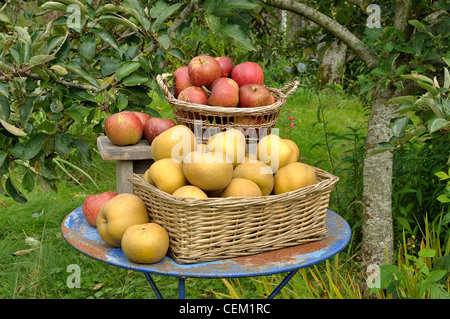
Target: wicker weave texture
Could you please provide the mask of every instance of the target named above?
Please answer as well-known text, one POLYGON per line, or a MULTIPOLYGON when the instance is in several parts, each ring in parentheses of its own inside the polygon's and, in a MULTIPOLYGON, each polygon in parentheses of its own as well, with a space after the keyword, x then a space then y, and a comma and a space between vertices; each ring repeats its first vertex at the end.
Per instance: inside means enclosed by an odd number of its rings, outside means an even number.
POLYGON ((144 181, 141 175, 134 174, 130 180, 134 187, 134 191, 146 204, 150 220, 161 225, 168 231, 170 239, 169 256, 179 263, 195 263, 255 254, 322 239, 326 234, 327 230, 325 220, 330 195, 338 178, 322 170, 315 168, 318 180, 317 184, 311 185, 298 190, 282 194, 257 197, 214 198, 200 199, 177 198, 164 192, 144 181))

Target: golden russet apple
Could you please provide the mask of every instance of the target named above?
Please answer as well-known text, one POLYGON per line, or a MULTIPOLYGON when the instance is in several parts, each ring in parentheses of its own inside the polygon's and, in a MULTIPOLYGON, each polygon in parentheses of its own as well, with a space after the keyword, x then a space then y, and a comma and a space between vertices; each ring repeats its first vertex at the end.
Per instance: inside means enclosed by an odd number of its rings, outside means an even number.
POLYGON ((272 168, 266 164, 260 161, 253 159, 240 164, 235 168, 233 174, 233 178, 242 178, 250 180, 257 184, 259 187, 263 196, 269 195, 272 191, 274 186, 274 178, 272 168))
POLYGON ((155 223, 146 223, 144 224, 130 226, 125 232, 122 238, 121 247, 126 257, 130 260, 136 263, 147 264, 157 263, 163 259, 167 252, 169 247, 169 236, 166 230, 161 226, 155 223))
POLYGON ((274 179, 274 194, 280 194, 296 190, 317 183, 317 179, 315 171, 313 167, 303 163, 299 162, 295 162, 287 165, 279 169, 276 173, 274 179))
POLYGON ((127 228, 133 225, 139 224, 148 223, 149 219, 146 206, 143 200, 134 194, 123 193, 115 196, 103 206, 98 215, 96 223, 99 236, 108 244, 114 247, 120 247, 122 237, 127 228))
POLYGON ((179 188, 171 194, 175 197, 179 197, 198 198, 208 198, 207 194, 202 190, 198 187, 193 185, 186 185, 179 188))
POLYGON ((183 161, 183 171, 185 176, 189 183, 200 188, 204 191, 212 191, 224 189, 230 183, 233 173, 233 163, 225 154, 217 152, 212 153, 210 152, 203 152, 195 151, 186 155, 183 161))
POLYGON ((299 157, 296 151, 285 139, 281 139, 279 136, 272 134, 265 136, 261 138, 256 147, 257 155, 258 160, 270 166, 275 174, 279 169, 280 169, 290 163, 296 162, 299 157))
POLYGON ((242 163, 246 153, 246 140, 244 134, 240 130, 232 128, 214 135, 209 139, 206 145, 206 150, 213 152, 220 152, 226 154, 233 162, 233 167, 235 167, 240 163, 242 163))
POLYGON ((151 152, 152 156, 155 161, 165 158, 172 158, 177 160, 182 161, 183 157, 190 152, 194 151, 196 148, 196 140, 194 135, 192 131, 187 127, 183 125, 177 125, 160 134, 152 141, 151 148, 151 152))
POLYGON ((187 184, 187 181, 184 175, 183 171, 183 167, 182 163, 178 160, 170 158, 163 158, 153 163, 148 170, 147 176, 147 180, 152 182, 150 183, 155 186, 159 189, 170 194, 179 188, 187 184))
POLYGON ((221 197, 245 197, 262 196, 261 190, 259 186, 254 182, 250 180, 242 178, 233 178, 227 187, 225 188, 221 194, 221 197))

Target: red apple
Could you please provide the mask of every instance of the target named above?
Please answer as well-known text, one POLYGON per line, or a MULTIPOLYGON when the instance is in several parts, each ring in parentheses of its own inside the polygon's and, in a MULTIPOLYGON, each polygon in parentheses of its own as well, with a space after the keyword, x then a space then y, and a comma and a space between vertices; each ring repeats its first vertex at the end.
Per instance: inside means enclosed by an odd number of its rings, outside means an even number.
POLYGON ((176 125, 176 123, 171 119, 164 119, 152 117, 152 118, 147 121, 144 127, 144 135, 149 144, 151 144, 154 139, 155 138, 160 134, 166 130, 176 125))
POLYGON ((211 92, 207 102, 208 105, 213 106, 234 107, 238 106, 239 100, 239 88, 237 84, 233 79, 222 77, 215 80, 211 85, 211 92))
POLYGON ((258 84, 262 85, 264 80, 264 74, 261 66, 256 63, 248 61, 249 62, 244 62, 235 66, 232 70, 231 74, 231 78, 236 81, 239 86, 240 87, 247 84, 258 84))
POLYGON ((207 104, 208 96, 206 92, 200 87, 196 86, 193 86, 186 88, 182 91, 180 93, 178 97, 178 100, 184 101, 190 103, 206 105, 207 104))
POLYGON ((186 88, 194 85, 189 77, 188 68, 187 66, 183 66, 176 69, 173 75, 174 77, 174 84, 175 88, 174 93, 176 98, 182 90, 186 88))
POLYGON ((221 76, 221 68, 219 62, 214 58, 210 56, 206 55, 201 55, 196 57, 195 57, 189 62, 188 67, 188 73, 191 80, 194 85, 199 87, 203 86, 208 87, 213 81, 221 76))
POLYGON ((239 106, 244 108, 257 107, 262 106, 269 105, 270 101, 270 97, 271 95, 269 90, 263 86, 258 84, 247 84, 239 88, 239 106))
POLYGON ((105 121, 105 134, 113 144, 121 146, 135 144, 141 140, 143 132, 143 127, 142 123, 140 119, 137 115, 132 112, 127 111, 123 111, 109 116, 105 121))
POLYGON ((221 68, 221 77, 229 77, 234 66, 233 62, 232 61, 229 57, 223 56, 219 57, 214 58, 218 61, 221 68))
POLYGON ((276 102, 275 97, 271 94, 270 93, 270 97, 268 105, 271 105, 275 103, 276 102))
POLYGON ((257 125, 261 124, 266 123, 266 121, 264 117, 260 116, 245 116, 241 117, 237 117, 234 119, 234 123, 248 126, 251 125, 257 125))
POLYGON ((138 116, 141 121, 142 125, 144 126, 145 124, 151 117, 148 113, 133 111, 122 111, 122 113, 130 112, 138 116))
POLYGON ((86 220, 91 226, 96 227, 96 222, 98 214, 103 206, 105 204, 111 199, 118 194, 113 191, 107 191, 102 193, 90 195, 86 197, 83 203, 82 208, 83 215, 86 220))

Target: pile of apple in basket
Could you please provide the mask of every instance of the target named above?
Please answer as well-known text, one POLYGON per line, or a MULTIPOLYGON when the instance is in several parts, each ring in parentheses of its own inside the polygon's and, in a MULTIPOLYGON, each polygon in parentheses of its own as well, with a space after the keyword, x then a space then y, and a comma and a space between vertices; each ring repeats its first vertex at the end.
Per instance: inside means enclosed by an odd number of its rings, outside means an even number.
MULTIPOLYGON (((263 137, 252 147, 248 147, 245 136, 240 129, 231 128, 213 135, 206 143, 198 142, 192 131, 184 125, 175 125, 160 133, 151 141, 151 150, 154 161, 142 177, 147 183, 172 196, 192 200, 211 198, 272 196, 294 191, 319 182, 313 167, 299 161, 300 150, 294 142, 272 133, 263 137)), ((161 261, 169 249, 170 238, 163 225, 159 225, 151 221, 145 203, 139 196, 132 194, 117 194, 113 191, 89 196, 83 202, 83 214, 91 226, 96 227, 101 238, 110 246, 121 247, 124 253, 131 261, 139 263, 153 263, 161 261)), ((248 62, 226 69, 227 60, 201 56, 193 59, 189 65, 196 65, 191 72, 183 68, 174 74, 178 100, 186 93, 187 98, 197 96, 189 91, 206 86, 211 92, 204 103, 225 106, 235 106, 239 105, 249 107, 255 103, 266 105, 271 103, 270 92, 262 86, 263 76, 262 69, 256 63, 248 62), (241 91, 246 85, 254 93, 256 87, 257 95, 241 91), (217 69, 212 71, 206 59, 217 69), (196 64, 198 59, 204 59, 202 63, 196 64), (246 81, 258 83, 241 84, 246 81), (210 73, 220 73, 210 77, 210 73), (183 81, 187 87, 183 88, 183 81), (185 70, 185 75, 180 74, 185 70)))

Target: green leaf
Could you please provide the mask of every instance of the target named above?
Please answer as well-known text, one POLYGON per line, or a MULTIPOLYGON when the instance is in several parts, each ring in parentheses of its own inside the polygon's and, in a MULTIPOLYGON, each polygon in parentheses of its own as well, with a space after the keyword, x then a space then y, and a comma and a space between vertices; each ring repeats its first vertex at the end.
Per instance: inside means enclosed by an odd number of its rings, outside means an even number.
POLYGON ((395 112, 398 113, 402 113, 412 111, 416 111, 421 109, 413 103, 406 103, 398 108, 395 112))
POLYGON ((183 2, 179 2, 181 3, 174 4, 164 9, 157 17, 155 21, 152 25, 150 30, 154 33, 158 31, 161 24, 178 10, 183 4, 183 2))
POLYGON ((78 105, 74 105, 65 110, 65 113, 72 117, 76 122, 82 122, 88 115, 90 111, 89 108, 85 107, 81 105, 77 104, 78 105))
POLYGON ((376 154, 388 151, 393 149, 393 145, 391 143, 387 142, 380 142, 382 143, 378 143, 378 144, 376 147, 369 151, 368 152, 367 156, 372 156, 376 154))
POLYGON ((169 36, 165 33, 163 34, 161 34, 157 39, 160 44, 161 44, 164 49, 164 50, 168 50, 171 44, 171 40, 169 36))
POLYGON ((434 257, 436 254, 436 250, 432 249, 422 249, 418 252, 418 256, 421 257, 434 257))
POLYGON ((135 86, 143 83, 149 81, 148 77, 144 75, 138 73, 134 73, 126 77, 122 80, 122 83, 126 86, 135 86))
POLYGON ((235 9, 251 10, 255 8, 255 7, 259 4, 250 0, 225 0, 222 5, 228 7, 235 9))
POLYGON ((41 149, 44 142, 47 137, 47 134, 43 133, 37 133, 31 137, 25 145, 24 148, 22 155, 22 159, 26 160, 30 160, 31 159, 37 155, 41 149))
POLYGON ((78 50, 79 55, 84 58, 84 59, 90 63, 93 59, 95 55, 96 47, 96 43, 93 41, 88 41, 81 43, 78 50))
POLYGON ((6 96, 0 95, 0 111, 2 116, 1 116, 5 121, 9 119, 11 110, 10 109, 9 100, 5 97, 6 96))
POLYGON ((107 13, 115 13, 120 11, 120 6, 117 6, 113 4, 106 4, 98 8, 95 14, 95 16, 96 16, 107 13))
POLYGON ((97 88, 101 88, 100 87, 96 79, 92 76, 82 67, 80 63, 75 61, 71 61, 63 65, 63 67, 67 69, 68 71, 80 76, 86 81, 90 84, 97 88))
POLYGON ((117 50, 119 49, 119 46, 115 37, 109 32, 105 30, 103 30, 98 32, 97 31, 97 35, 106 43, 112 47, 117 50))
POLYGON ((59 1, 64 3, 68 5, 74 5, 79 7, 81 12, 83 12, 85 14, 89 13, 84 5, 84 4, 77 0, 59 0, 59 1))
POLYGON ((221 21, 219 17, 212 15, 207 15, 205 18, 207 24, 210 29, 211 29, 212 33, 218 33, 221 27, 221 21))
POLYGON ((444 68, 444 82, 443 87, 447 89, 449 89, 450 87, 450 74, 447 68, 444 68))
POLYGON ((75 139, 74 144, 75 146, 79 151, 85 163, 88 164, 91 162, 91 155, 89 146, 86 141, 79 139, 75 139))
POLYGON ((22 186, 25 190, 29 192, 33 190, 35 183, 35 175, 31 170, 27 170, 27 171, 24 175, 22 181, 22 186))
POLYGON ((407 79, 412 80, 418 82, 424 82, 429 84, 433 86, 434 86, 434 82, 429 78, 423 75, 419 74, 408 74, 404 75, 401 75, 401 77, 407 79))
POLYGON ((435 174, 439 179, 444 180, 448 179, 449 177, 449 175, 442 171, 438 172, 435 173, 435 174))
POLYGON ((140 63, 135 61, 131 61, 129 62, 125 62, 120 65, 116 72, 116 76, 118 80, 121 80, 129 75, 138 69, 139 69, 140 65, 140 63))
POLYGON ((391 99, 386 103, 389 104, 397 104, 416 103, 414 102, 418 99, 417 98, 416 96, 400 96, 391 99))
POLYGON ((120 111, 124 110, 128 105, 128 100, 126 95, 122 93, 119 93, 118 97, 118 101, 117 106, 119 110, 120 111))
POLYGON ((409 117, 405 116, 405 117, 396 118, 391 128, 391 130, 394 136, 399 136, 404 132, 406 125, 409 121, 410 120, 409 117))
POLYGON ((425 25, 421 22, 417 20, 411 20, 407 21, 417 29, 424 32, 430 36, 431 37, 433 37, 432 33, 429 32, 425 25))
POLYGON ((46 1, 40 8, 43 10, 54 10, 58 11, 67 12, 67 5, 63 4, 64 3, 50 1, 46 1))
POLYGON ((55 150, 60 156, 64 156, 63 155, 71 152, 70 144, 72 143, 73 137, 71 134, 60 134, 56 136, 55 143, 55 150))
POLYGON ((29 44, 31 45, 32 41, 30 36, 27 30, 21 27, 17 26, 14 27, 14 28, 19 35, 19 39, 24 43, 29 44))
POLYGON ((25 197, 17 188, 13 183, 10 177, 8 177, 5 182, 5 190, 9 196, 13 198, 16 202, 22 203, 26 203, 27 201, 27 199, 25 197))
POLYGON ((410 232, 412 232, 409 222, 407 221, 408 220, 402 217, 398 217, 397 220, 403 228, 407 229, 410 232))
POLYGON ((26 127, 26 125, 31 114, 33 110, 34 104, 34 100, 37 98, 34 96, 32 97, 28 97, 21 106, 20 109, 19 113, 20 115, 20 119, 22 127, 26 127))
POLYGON ((22 137, 28 135, 20 129, 16 127, 1 119, 0 120, 0 124, 10 133, 16 136, 22 137))
POLYGON ((445 128, 450 125, 450 122, 442 118, 435 118, 431 120, 430 121, 427 126, 430 133, 432 133, 445 128))
POLYGON ((240 43, 243 48, 250 51, 254 51, 256 50, 249 36, 242 26, 238 25, 229 25, 224 28, 223 27, 223 32, 228 36, 240 43))
POLYGON ((44 64, 55 59, 55 56, 53 55, 36 55, 32 57, 28 63, 28 66, 31 67, 38 65, 44 64))
POLYGON ((129 20, 119 15, 103 14, 98 19, 98 21, 105 21, 110 22, 115 24, 119 24, 129 28, 139 34, 140 32, 139 28, 133 23, 129 20))

